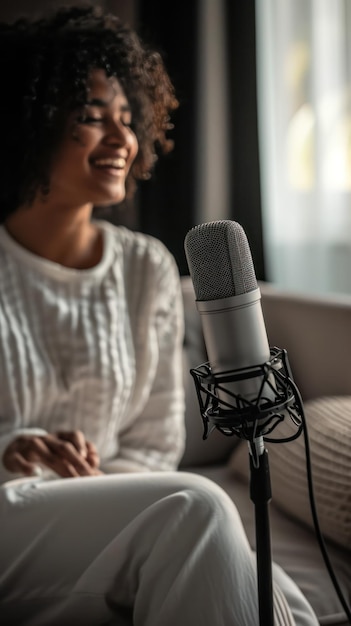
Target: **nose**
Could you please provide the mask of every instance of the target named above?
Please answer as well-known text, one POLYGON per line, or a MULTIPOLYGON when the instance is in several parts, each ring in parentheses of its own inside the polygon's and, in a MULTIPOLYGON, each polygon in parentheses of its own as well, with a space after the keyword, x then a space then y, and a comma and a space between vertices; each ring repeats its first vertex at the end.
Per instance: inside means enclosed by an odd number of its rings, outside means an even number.
POLYGON ((131 129, 120 122, 111 121, 105 137, 105 142, 111 145, 126 146, 133 145, 134 141, 134 134, 131 129))

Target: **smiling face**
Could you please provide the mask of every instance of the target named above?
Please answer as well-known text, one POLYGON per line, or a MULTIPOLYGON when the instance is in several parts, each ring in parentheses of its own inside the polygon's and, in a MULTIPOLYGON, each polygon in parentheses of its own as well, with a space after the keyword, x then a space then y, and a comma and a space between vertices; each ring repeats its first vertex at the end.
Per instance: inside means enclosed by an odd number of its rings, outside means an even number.
POLYGON ((92 71, 90 77, 87 103, 79 112, 75 111, 69 115, 63 139, 53 160, 51 169, 49 198, 63 205, 80 206, 87 204, 100 205, 117 204, 125 199, 125 181, 139 149, 136 137, 130 126, 132 121, 130 108, 122 87, 116 78, 106 76, 104 70, 97 69, 92 71))

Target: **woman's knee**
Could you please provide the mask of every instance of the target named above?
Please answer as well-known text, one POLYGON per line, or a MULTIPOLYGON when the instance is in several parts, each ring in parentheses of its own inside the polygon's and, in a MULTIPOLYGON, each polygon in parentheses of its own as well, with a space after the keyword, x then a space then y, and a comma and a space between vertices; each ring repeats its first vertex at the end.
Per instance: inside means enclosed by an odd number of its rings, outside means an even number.
POLYGON ((187 495, 191 504, 192 515, 205 515, 207 520, 213 515, 219 525, 226 520, 241 526, 241 520, 237 509, 234 503, 223 489, 213 481, 203 476, 186 472, 181 472, 180 475, 182 485, 182 489, 187 495))

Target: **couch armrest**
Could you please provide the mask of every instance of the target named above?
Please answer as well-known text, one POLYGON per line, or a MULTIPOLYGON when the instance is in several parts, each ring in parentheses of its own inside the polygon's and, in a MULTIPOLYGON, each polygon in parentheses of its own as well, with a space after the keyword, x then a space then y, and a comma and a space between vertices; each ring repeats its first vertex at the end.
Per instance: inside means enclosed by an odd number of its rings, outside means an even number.
POLYGON ((286 349, 294 378, 304 401, 322 396, 351 395, 351 295, 309 295, 293 292, 285 292, 267 283, 259 283, 261 291, 263 312, 270 345, 286 349))

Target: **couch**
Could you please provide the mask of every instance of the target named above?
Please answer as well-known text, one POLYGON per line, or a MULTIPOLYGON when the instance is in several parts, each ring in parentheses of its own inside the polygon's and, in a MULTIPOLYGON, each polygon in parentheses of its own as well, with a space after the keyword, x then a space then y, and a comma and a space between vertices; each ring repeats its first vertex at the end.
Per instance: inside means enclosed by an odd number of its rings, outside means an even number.
MULTIPOLYGON (((322 296, 285 292, 263 281, 260 285, 263 311, 270 346, 286 348, 294 379, 304 402, 307 423, 312 429, 311 441, 312 467, 316 472, 316 503, 322 515, 322 529, 329 557, 347 603, 351 604, 351 387, 351 296, 322 296)), ((349 625, 328 573, 315 534, 305 488, 304 441, 301 435, 295 442, 280 444, 267 444, 272 486, 272 497, 269 507, 273 559, 285 569, 302 590, 312 605, 322 625, 349 625)), ((247 443, 236 437, 227 437, 216 431, 203 441, 203 427, 194 382, 189 370, 207 360, 199 315, 196 308, 193 286, 189 276, 182 276, 182 285, 185 317, 184 380, 186 392, 186 416, 187 444, 180 468, 206 476, 220 485, 235 502, 241 514, 251 545, 255 548, 255 534, 254 507, 249 495, 249 468, 247 443)))

